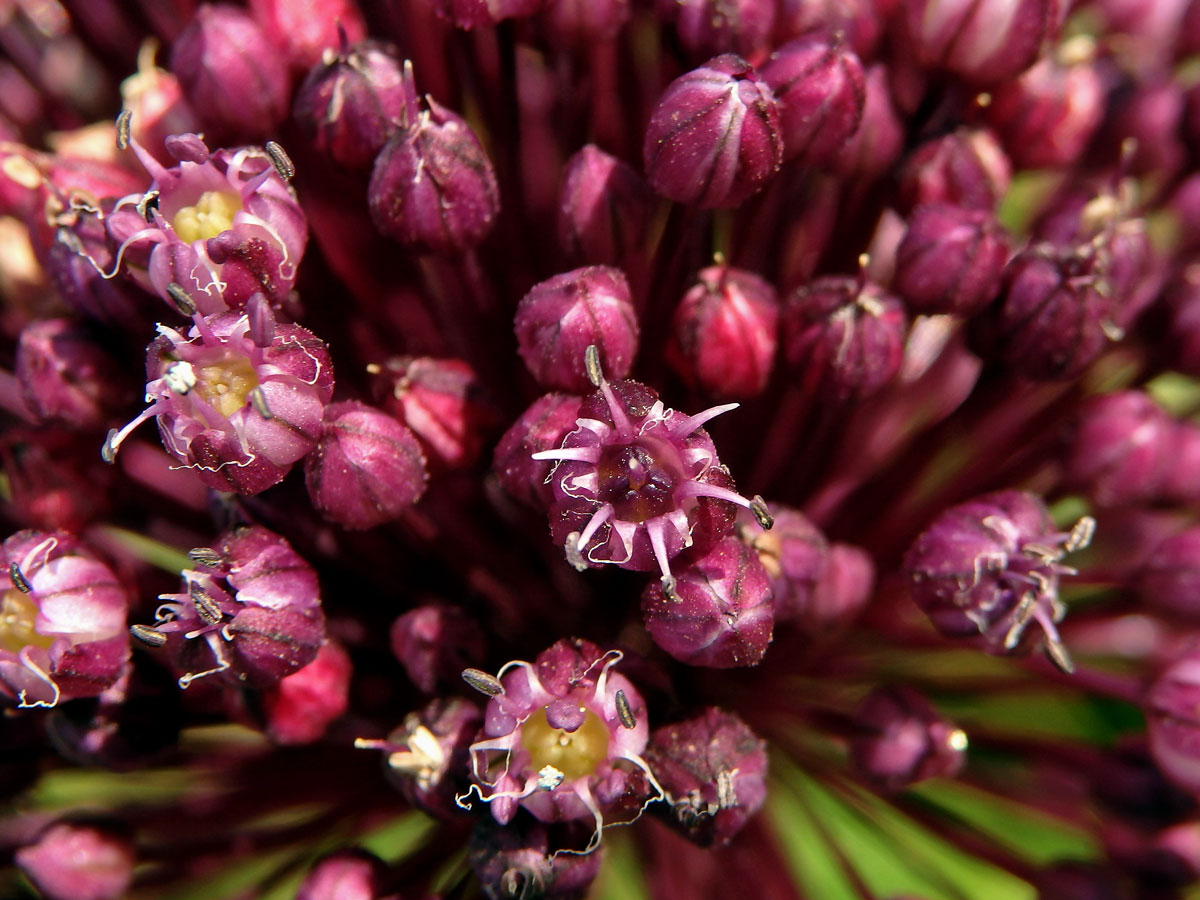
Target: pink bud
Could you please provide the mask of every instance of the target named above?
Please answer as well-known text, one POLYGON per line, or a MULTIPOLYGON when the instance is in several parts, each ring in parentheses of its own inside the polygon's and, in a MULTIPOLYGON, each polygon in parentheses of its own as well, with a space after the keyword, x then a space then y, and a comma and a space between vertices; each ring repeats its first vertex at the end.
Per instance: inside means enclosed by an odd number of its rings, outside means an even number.
POLYGON ((559 201, 558 235, 560 244, 569 255, 586 263, 616 265, 641 248, 653 206, 653 196, 642 177, 626 163, 590 144, 576 153, 567 163, 559 201))
POLYGON ((1011 164, 993 134, 985 129, 970 130, 962 128, 953 133, 927 141, 916 148, 904 163, 899 174, 899 188, 901 211, 910 211, 924 204, 941 203, 975 209, 994 211, 1001 198, 1007 193, 1011 179, 1011 164))
POLYGON ((1058 25, 1058 0, 1018 0, 1010 3, 1003 0, 982 0, 978 2, 963 0, 903 0, 903 15, 913 52, 923 66, 944 69, 977 85, 993 85, 1014 77, 1034 63, 1044 40, 1058 25))
POLYGON ((592 266, 561 274, 535 285, 521 301, 515 316, 515 331, 521 356, 540 385, 546 388, 581 393, 592 389, 584 359, 587 348, 593 345, 597 348, 602 368, 607 376, 620 379, 629 373, 637 347, 639 333, 637 319, 626 278, 620 270, 604 266, 592 266))
POLYGON ((438 16, 463 29, 485 28, 496 24, 506 19, 519 19, 534 15, 544 4, 547 0, 428 0, 438 16))
POLYGON ((1191 647, 1160 674, 1150 688, 1143 703, 1145 709, 1151 751, 1159 768, 1170 780, 1192 793, 1200 789, 1200 713, 1200 658, 1195 647, 1191 647))
POLYGON ((1163 541, 1153 552, 1136 577, 1136 587, 1140 599, 1150 606, 1194 621, 1200 619, 1200 528, 1192 526, 1163 541))
POLYGON ((278 744, 287 745, 307 744, 319 740, 332 722, 339 718, 347 709, 352 663, 349 655, 340 643, 328 638, 321 646, 313 660, 295 672, 282 678, 276 685, 263 692, 262 702, 267 734, 278 744))
POLYGON ((387 867, 379 858, 367 851, 355 848, 335 852, 323 857, 315 863, 297 890, 294 900, 377 900, 381 897, 387 867))
MULTIPOLYGON (((631 16, 631 0, 547 0, 542 16, 542 22, 555 42, 573 46, 580 46, 613 39, 631 16)), ((607 261, 598 259, 590 261, 598 262, 607 261)))
POLYGON ((132 884, 135 859, 134 848, 127 837, 111 828, 81 823, 59 822, 46 829, 35 842, 19 848, 15 854, 15 863, 47 900, 120 900, 132 884))
POLYGON ((503 488, 511 495, 534 507, 548 508, 554 498, 554 491, 549 479, 554 464, 546 460, 533 459, 533 454, 560 447, 567 433, 575 429, 581 402, 579 396, 554 393, 541 397, 517 419, 497 444, 493 465, 493 470, 503 488))
POLYGON ((888 8, 893 5, 892 0, 778 0, 778 15, 775 32, 776 45, 821 29, 830 34, 842 34, 849 45, 858 56, 865 60, 873 58, 886 25, 888 8))
POLYGON ((425 604, 398 617, 391 627, 390 636, 392 650, 413 683, 426 694, 432 694, 461 682, 461 674, 464 669, 478 666, 482 661, 485 650, 484 634, 477 621, 459 607, 437 604, 425 604))
POLYGON ((251 12, 270 42, 282 50, 293 69, 303 72, 318 64, 325 50, 335 50, 345 44, 362 40, 367 30, 356 0, 250 0, 249 4, 251 12))
POLYGON ((1001 286, 1002 274, 1010 252, 1010 242, 1006 231, 989 211, 942 204, 931 204, 917 208, 910 218, 907 230, 896 252, 893 288, 915 312, 929 314, 950 313, 966 317, 977 313, 995 298, 1001 286))
POLYGON ((163 165, 170 166, 175 162, 164 147, 165 140, 170 134, 195 133, 204 130, 201 122, 183 95, 183 89, 175 75, 157 67, 154 62, 154 54, 144 48, 138 57, 138 72, 125 79, 121 85, 123 108, 130 113, 130 137, 147 149, 154 158, 163 165))
POLYGON ((942 719, 926 699, 912 689, 891 687, 877 689, 868 696, 856 714, 856 724, 862 733, 851 742, 851 753, 857 767, 868 778, 887 790, 897 790, 931 777, 954 777, 963 766, 967 740, 964 732, 942 719))
POLYGON ((842 151, 834 158, 833 165, 840 174, 872 180, 887 172, 903 150, 905 141, 905 130, 891 97, 889 72, 883 64, 876 63, 868 67, 865 74, 865 89, 862 119, 857 131, 848 139, 842 151))
POLYGON ((760 59, 770 47, 770 36, 775 23, 776 7, 775 0, 657 0, 657 11, 661 20, 674 26, 680 43, 690 58, 700 60, 724 53, 735 53, 748 59, 760 59))

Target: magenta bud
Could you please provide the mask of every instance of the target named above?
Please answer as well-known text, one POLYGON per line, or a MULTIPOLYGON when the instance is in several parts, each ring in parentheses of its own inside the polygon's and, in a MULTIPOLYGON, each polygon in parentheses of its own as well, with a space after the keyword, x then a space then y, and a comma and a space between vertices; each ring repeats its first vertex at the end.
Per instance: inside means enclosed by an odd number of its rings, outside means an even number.
POLYGON ((728 844, 762 805, 766 795, 767 755, 765 745, 737 715, 709 706, 698 716, 656 729, 652 734, 645 756, 665 792, 673 824, 700 846, 723 846, 728 844))
POLYGON ((101 825, 65 822, 51 824, 35 841, 16 850, 15 859, 18 868, 37 888, 46 900, 120 900, 132 884, 135 856, 132 842, 121 831, 101 825))
MULTIPOLYGON (((631 16, 631 0, 547 0, 541 19, 544 26, 555 42, 573 46, 580 46, 612 40, 631 16)), ((596 259, 590 261, 601 262, 612 260, 596 259)))
POLYGON ((340 643, 328 638, 321 646, 312 661, 293 673, 282 678, 277 684, 263 692, 262 705, 266 732, 275 743, 283 745, 312 744, 324 735, 329 725, 346 711, 352 668, 350 656, 340 643))
POLYGON ((200 7, 191 23, 177 38, 172 48, 170 68, 179 79, 189 103, 206 125, 206 136, 217 144, 264 140, 287 117, 290 87, 287 60, 248 13, 229 4, 207 4, 200 7))
POLYGON ((1010 4, 1004 0, 903 0, 902 12, 912 50, 918 61, 925 67, 946 70, 976 85, 985 86, 999 83, 1016 76, 1035 62, 1044 40, 1058 27, 1058 0, 1019 0, 1010 4))
POLYGON ((943 204, 932 204, 917 208, 910 217, 907 230, 897 250, 892 287, 914 312, 926 314, 948 313, 968 317, 982 310, 998 294, 1010 249, 1010 238, 990 211, 943 204))
POLYGON ((901 687, 876 688, 864 701, 856 713, 855 721, 860 733, 851 741, 851 754, 856 766, 871 781, 888 790, 895 791, 931 777, 952 777, 960 771, 964 762, 967 738, 962 730, 942 719, 928 701, 914 690, 901 687))
POLYGON ((1012 162, 1019 168, 1063 167, 1072 165, 1080 158, 1101 122, 1105 111, 1106 93, 1100 74, 1090 58, 1065 65, 1050 56, 1041 60, 1017 79, 996 86, 991 93, 991 101, 985 109, 986 119, 1000 138, 1012 162))
POLYGON ((761 68, 761 77, 773 90, 778 101, 785 159, 809 166, 824 166, 833 163, 860 125, 864 111, 866 85, 862 64, 852 50, 839 39, 818 31, 789 42, 774 52, 761 68))
POLYGON ((551 843, 547 828, 539 823, 524 823, 501 826, 485 818, 478 823, 468 843, 468 858, 488 900, 511 900, 515 898, 543 898, 547 900, 583 900, 599 871, 603 853, 559 853, 551 843))
POLYGON ((163 148, 168 135, 199 132, 204 129, 199 119, 184 97, 182 88, 176 76, 155 65, 153 48, 144 47, 138 56, 138 72, 126 78, 121 84, 122 105, 130 114, 129 126, 131 139, 141 145, 162 165, 169 166, 174 164, 174 159, 163 148))
POLYGON ((829 564, 830 546, 823 533, 801 512, 772 504, 773 527, 767 532, 749 516, 741 515, 740 533, 743 540, 755 550, 770 579, 774 593, 777 621, 790 621, 803 615, 812 605, 817 585, 824 577, 829 564))
POLYGON ((420 498, 425 489, 427 478, 424 459, 419 442, 409 429, 391 416, 358 402, 349 401, 327 405, 319 441, 304 462, 307 489, 314 506, 327 518, 351 530, 367 529, 398 518, 420 498))
POLYGON ((1168 446, 1164 454, 1171 462, 1161 486, 1160 497, 1166 501, 1181 504, 1190 504, 1200 501, 1200 425, 1189 421, 1174 422, 1170 435, 1165 439, 1168 446))
POLYGON ((1192 620, 1200 619, 1200 527, 1192 526, 1164 540, 1152 553, 1134 579, 1139 598, 1149 606, 1192 620))
POLYGON ((471 366, 463 360, 422 357, 394 357, 379 368, 379 388, 385 392, 380 401, 385 410, 408 426, 419 440, 430 468, 455 469, 472 465, 481 452, 485 440, 497 422, 496 408, 471 366))
POLYGON ((778 13, 775 32, 777 45, 820 29, 830 34, 840 34, 858 56, 865 60, 873 58, 886 24, 886 14, 893 0, 778 0, 778 13))
POLYGON ((865 89, 862 119, 857 131, 848 139, 843 149, 833 160, 833 167, 843 175, 873 180, 884 174, 900 156, 905 144, 905 129, 891 97, 889 72, 883 64, 877 63, 867 67, 864 78, 865 89))
POLYGON ((899 198, 901 211, 909 212, 922 205, 936 203, 992 211, 1007 192, 1011 181, 1011 164, 994 135, 988 129, 961 129, 918 145, 903 164, 899 176, 899 198))
POLYGON ((673 597, 662 583, 651 583, 642 594, 642 606, 646 627, 655 643, 676 659, 692 665, 726 668, 756 665, 763 657, 771 640, 774 621, 774 600, 769 577, 756 553, 736 538, 727 538, 676 570, 673 597))
POLYGON ((439 17, 463 29, 485 28, 496 24, 506 19, 515 19, 526 18, 535 14, 545 4, 546 0, 427 0, 439 17))
POLYGON ((326 51, 331 51, 363 39, 367 30, 357 0, 250 0, 249 5, 252 13, 268 39, 277 47, 282 49, 293 69, 303 72, 318 64, 326 51))
POLYGON ((1085 402, 1071 431, 1063 460, 1063 486, 1066 490, 1083 492, 1100 508, 1142 504, 1156 498, 1170 469, 1177 463, 1171 452, 1175 423, 1151 398, 1141 391, 1122 391, 1092 398, 1085 402))
POLYGON ((1150 687, 1143 703, 1146 717, 1151 752, 1158 767, 1171 781, 1191 792, 1200 790, 1200 685, 1200 657, 1195 647, 1191 647, 1160 674, 1150 687))
MULTIPOLYGON (((1166 323, 1166 339, 1170 352, 1170 362, 1180 371, 1193 376, 1200 376, 1200 268, 1189 267, 1174 280, 1164 292, 1164 304, 1166 323)), ((1197 200, 1200 201, 1200 181, 1197 182, 1197 200)), ((1200 202, 1196 205, 1200 213, 1200 202)), ((1200 225, 1200 215, 1196 221, 1200 225)))
POLYGON ((834 542, 830 549, 829 562, 822 577, 815 586, 811 604, 800 612, 796 623, 809 635, 823 637, 842 631, 856 620, 866 607, 874 590, 876 578, 875 564, 871 555, 857 546, 834 542))
POLYGON ((540 398, 514 422, 497 444, 493 465, 493 470, 502 487, 514 497, 536 508, 547 509, 554 499, 554 490, 550 483, 550 476, 553 465, 551 461, 533 459, 533 454, 560 447, 567 433, 575 429, 582 400, 576 395, 553 393, 540 398))
MULTIPOLYGON (((653 206, 653 195, 639 173, 627 164, 589 143, 568 160, 559 199, 558 233, 560 245, 572 257, 587 263, 617 265, 642 247, 653 206)), ((579 0, 590 5, 594 0, 579 0)))
POLYGON ((231 667, 249 687, 262 688, 275 686, 283 679, 297 672, 314 660, 325 638, 323 617, 287 609, 272 609, 249 606, 237 613, 227 625, 232 649, 231 667))
POLYGON ((323 857, 314 864, 297 890, 294 900, 381 900, 387 867, 377 856, 363 849, 352 848, 335 852, 323 857))
POLYGON ((679 42, 690 59, 700 60, 724 53, 734 53, 749 59, 760 59, 769 48, 776 15, 776 0, 657 0, 657 11, 661 20, 674 26, 679 42))
POLYGON ((781 166, 783 149, 778 106, 769 86, 761 80, 745 60, 727 53, 674 80, 661 96, 648 124, 644 145, 644 159, 648 180, 655 191, 677 202, 708 208, 734 207, 763 187, 781 166))
POLYGON ((40 421, 61 423, 77 430, 102 430, 114 414, 118 414, 133 394, 126 375, 95 334, 83 324, 65 319, 43 319, 33 321, 22 330, 18 342, 14 369, 27 407, 40 421))
POLYGON ((485 651, 484 634, 477 621, 460 608, 441 604, 426 604, 399 616, 391 626, 390 637, 392 650, 413 683, 427 695, 460 684, 462 670, 480 665, 485 651))
POLYGON ((817 279, 793 292, 785 301, 782 317, 784 355, 788 365, 797 371, 806 389, 826 403, 840 403, 872 395, 899 372, 907 326, 907 317, 901 302, 878 286, 853 277, 829 276, 817 279))
POLYGON ((1185 140, 1184 120, 1186 103, 1183 87, 1171 77, 1161 77, 1133 85, 1126 95, 1115 99, 1105 130, 1113 146, 1133 148, 1125 163, 1130 174, 1149 175, 1165 179, 1172 179, 1187 162, 1189 148, 1185 140))
POLYGON ((590 345, 596 347, 605 376, 619 379, 627 376, 637 350, 639 330, 627 280, 620 270, 605 266, 590 266, 555 276, 534 286, 519 304, 515 317, 515 330, 519 351, 527 367, 542 387, 584 394, 592 388, 585 363, 585 353, 590 345))
POLYGON ((1006 267, 998 300, 973 321, 971 335, 974 347, 983 357, 997 360, 1021 376, 1037 380, 1064 380, 1076 378, 1103 352, 1118 333, 1114 321, 1114 299, 1105 287, 1104 273, 1098 270, 1087 246, 1083 255, 1039 243, 1017 254, 1006 267))
POLYGON ((688 290, 674 314, 672 336, 668 349, 668 358, 676 370, 690 383, 698 386, 709 395, 721 399, 737 399, 753 397, 764 390, 770 377, 776 352, 779 312, 779 302, 774 287, 754 273, 720 264, 703 269, 698 276, 698 283, 688 290))
POLYGON ((310 71, 298 92, 294 105, 295 118, 308 134, 316 149, 347 169, 368 170, 390 135, 405 116, 406 98, 400 62, 392 45, 374 41, 365 41, 336 54, 330 53, 310 71))
POLYGON ((489 233, 500 206, 499 190, 492 165, 473 130, 463 118, 426 96, 426 108, 421 110, 410 68, 406 72, 406 121, 395 131, 376 158, 368 190, 369 212, 378 232, 411 248, 445 254, 459 253, 474 247, 489 233))

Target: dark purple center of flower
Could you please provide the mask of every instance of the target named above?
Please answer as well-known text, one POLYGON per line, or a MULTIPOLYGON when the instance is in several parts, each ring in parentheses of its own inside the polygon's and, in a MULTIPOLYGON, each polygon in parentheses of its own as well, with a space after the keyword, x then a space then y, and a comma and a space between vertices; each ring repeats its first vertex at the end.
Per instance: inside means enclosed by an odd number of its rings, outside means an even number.
MULTIPOLYGON (((645 438, 637 443, 611 446, 603 449, 597 466, 598 480, 598 500, 612 505, 617 518, 637 523, 671 512, 677 505, 674 496, 675 487, 683 476, 680 466, 663 460, 663 453, 653 453, 645 438)), ((670 457, 678 456, 673 449, 667 447, 670 457)))

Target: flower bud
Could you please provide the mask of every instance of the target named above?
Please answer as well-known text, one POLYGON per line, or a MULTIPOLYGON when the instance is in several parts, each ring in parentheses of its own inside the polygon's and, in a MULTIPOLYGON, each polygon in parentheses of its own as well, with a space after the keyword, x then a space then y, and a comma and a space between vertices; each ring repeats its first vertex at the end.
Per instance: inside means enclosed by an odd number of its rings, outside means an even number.
POLYGON ((921 206, 911 215, 908 228, 896 252, 893 288, 915 312, 927 314, 948 313, 968 317, 982 310, 998 293, 1009 252, 1008 234, 989 211, 942 204, 921 206))
POLYGON ((8 486, 7 510, 16 521, 38 530, 78 533, 111 510, 117 473, 100 459, 92 442, 79 440, 78 432, 50 427, 24 428, 10 427, 0 445, 0 464, 8 486))
POLYGON ((775 31, 775 44, 779 44, 818 30, 831 34, 841 34, 854 52, 863 60, 873 59, 885 27, 885 8, 891 5, 889 0, 882 2, 875 0, 778 0, 778 12, 775 31))
POLYGON ((512 496, 536 508, 547 509, 554 500, 554 490, 550 482, 553 462, 532 458, 533 454, 559 448, 567 434, 575 429, 582 399, 575 395, 552 393, 540 398, 514 422, 497 444, 493 465, 493 471, 502 487, 512 496))
POLYGON ((32 322, 23 329, 19 338, 14 368, 27 407, 41 422, 59 422, 78 430, 102 429, 132 396, 131 386, 114 358, 86 325, 65 319, 40 319, 32 322))
POLYGON ((756 665, 762 659, 772 638, 775 605, 769 577, 756 553, 738 539, 730 537, 722 541, 700 556, 694 557, 677 570, 673 594, 658 583, 651 583, 642 594, 642 609, 647 629, 655 643, 676 659, 689 664, 717 668, 727 668, 756 665))
POLYGON ((860 278, 829 276, 817 279, 793 292, 785 301, 782 316, 784 354, 788 364, 797 370, 806 391, 827 403, 840 403, 872 394, 893 378, 900 369, 908 319, 900 302, 881 288, 860 278))
POLYGON ((1170 452, 1175 423, 1150 397, 1140 391, 1123 391, 1095 397, 1085 402, 1070 435, 1063 462, 1063 486, 1066 490, 1083 492, 1100 508, 1142 504, 1157 497, 1169 470, 1175 462, 1170 452))
POLYGON ((644 160, 649 184, 659 193, 679 203, 694 204, 704 208, 734 207, 759 190, 779 169, 783 150, 778 105, 768 85, 761 81, 749 64, 739 57, 727 53, 674 80, 660 98, 648 125, 644 145, 644 160))
POLYGON ((804 633, 817 638, 827 638, 832 634, 842 631, 854 622, 865 609, 875 587, 876 573, 872 556, 857 546, 834 542, 830 548, 828 565, 814 589, 811 602, 799 611, 796 621, 804 633))
POLYGON ((608 376, 620 379, 628 374, 637 350, 639 330, 627 280, 620 270, 605 266, 590 266, 561 274, 535 285, 521 301, 515 316, 515 330, 520 354, 527 367, 542 387, 582 394, 592 389, 584 359, 588 347, 595 345, 603 369, 608 376))
POLYGON ((1188 151, 1184 138, 1185 96, 1183 89, 1172 77, 1161 77, 1136 84, 1122 96, 1118 94, 1106 124, 1106 133, 1113 146, 1133 148, 1124 161, 1128 173, 1172 179, 1186 163, 1188 151))
POLYGON ((327 518, 351 530, 367 529, 398 518, 422 496, 427 480, 424 459, 419 442, 409 429, 392 417, 361 403, 350 401, 327 405, 319 439, 304 463, 308 493, 315 507, 327 518))
MULTIPOLYGON (((555 43, 571 46, 583 46, 614 39, 631 14, 631 0, 548 0, 542 14, 542 23, 555 43)), ((612 260, 592 259, 591 262, 611 262, 612 260)))
POLYGON ((268 40, 276 47, 282 49, 292 68, 303 73, 321 62, 324 52, 364 39, 366 28, 356 0, 249 0, 250 10, 268 40))
POLYGON ((761 58, 770 45, 770 36, 775 23, 775 0, 658 0, 657 9, 660 20, 674 26, 680 43, 690 59, 701 60, 724 53, 733 53, 749 59, 761 58))
POLYGON ((1200 656, 1194 645, 1163 671, 1152 684, 1143 702, 1151 751, 1159 769, 1173 782, 1191 792, 1200 790, 1200 677, 1200 656))
POLYGON ((776 620, 780 622, 793 620, 801 616, 812 604, 817 584, 824 577, 829 565, 830 546, 823 533, 801 512, 773 504, 772 509, 774 524, 768 532, 749 516, 740 515, 739 531, 741 537, 757 554, 769 577, 774 595, 776 620))
POLYGON ((535 14, 547 0, 428 0, 437 16, 462 29, 486 28, 507 19, 515 19, 526 18, 535 14))
POLYGON ((663 788, 671 808, 672 824, 700 846, 725 846, 737 835, 748 819, 755 815, 766 797, 767 747, 737 715, 709 706, 699 716, 655 729, 646 752, 646 758, 663 788))
POLYGON ((263 692, 262 701, 266 732, 276 744, 293 745, 313 743, 322 737, 330 724, 347 710, 349 686, 352 673, 352 663, 349 655, 341 644, 331 639, 326 639, 313 660, 263 692))
POLYGON ((1058 668, 1068 671, 1073 667, 1055 627, 1065 612, 1057 593, 1059 576, 1075 572, 1060 562, 1065 555, 1088 545, 1095 520, 1082 518, 1069 533, 1056 529, 1043 502, 1035 495, 1014 490, 991 493, 944 511, 917 539, 904 556, 903 566, 912 596, 941 632, 952 637, 981 636, 985 651, 997 654, 1017 653, 1039 643, 1058 668))
POLYGON ((1136 576, 1136 587, 1139 598, 1149 606, 1191 620, 1200 619, 1200 527, 1192 526, 1164 540, 1152 553, 1136 576))
POLYGON ((477 246, 490 231, 500 205, 499 191, 493 168, 481 144, 466 120, 427 97, 422 110, 410 67, 405 69, 405 119, 376 157, 368 191, 369 211, 376 230, 410 248, 446 254, 459 253, 477 246))
POLYGON ((96 696, 114 684, 127 664, 129 649, 125 625, 128 597, 112 572, 68 534, 22 531, 9 537, 0 548, 0 694, 15 700, 19 707, 54 707, 62 700, 96 696))
POLYGON ((837 172, 851 178, 860 178, 871 181, 888 172, 903 150, 905 141, 905 130, 891 98, 889 73, 884 65, 877 63, 867 67, 864 78, 864 99, 861 123, 831 164, 837 172))
POLYGON ((1041 60, 1017 79, 998 85, 991 93, 991 101, 985 109, 986 119, 997 134, 1013 164, 1020 168, 1068 167, 1080 158, 1101 122, 1105 108, 1105 89, 1096 67, 1089 58, 1064 64, 1051 56, 1041 60))
POLYGON ((1187 267, 1164 292, 1164 307, 1166 318, 1166 338, 1170 353, 1170 362, 1182 373, 1200 377, 1200 267, 1187 267))
POLYGON ((121 82, 122 108, 129 111, 130 138, 144 147, 161 164, 168 167, 175 162, 165 148, 165 140, 169 135, 201 132, 203 127, 198 117, 185 98, 179 80, 172 74, 156 66, 154 57, 157 49, 156 42, 146 41, 138 55, 138 71, 121 82))
POLYGON ((833 162, 860 126, 865 104, 865 80, 862 66, 857 56, 837 38, 832 38, 818 31, 792 41, 773 52, 761 69, 761 77, 773 89, 780 106, 780 121, 785 159, 809 166, 824 166, 833 162))
POLYGON ((391 45, 373 41, 366 41, 335 54, 330 53, 310 71, 298 92, 294 106, 294 116, 319 151, 347 169, 364 171, 369 169, 398 122, 405 116, 406 96, 401 66, 391 45))
POLYGON ((855 764, 865 777, 886 790, 895 791, 931 777, 954 777, 963 767, 967 738, 964 732, 941 718, 929 702, 913 689, 898 687, 876 688, 863 702, 854 718, 860 733, 851 741, 851 754, 855 764))
POLYGON ((1105 287, 1104 272, 1096 266, 1093 254, 1061 250, 1047 244, 1037 244, 1017 254, 1005 268, 1000 294, 995 303, 974 320, 971 335, 975 349, 986 358, 995 359, 1022 376, 1037 380, 1064 380, 1076 378, 1105 350, 1115 333, 1113 299, 1105 287))
POLYGON ((125 895, 132 882, 135 857, 133 845, 126 835, 115 829, 101 825, 61 821, 50 825, 35 841, 16 850, 15 859, 18 868, 31 881, 46 900, 118 900, 125 895))
POLYGON ((479 665, 484 656, 485 648, 484 634, 478 623, 461 608, 442 604, 425 604, 402 615, 395 620, 390 631, 391 648, 412 682, 424 693, 431 694, 461 683, 461 674, 464 669, 479 665))
POLYGON ((702 270, 698 276, 698 283, 688 290, 674 314, 672 338, 668 348, 668 358, 676 370, 691 384, 699 386, 706 394, 722 399, 754 397, 764 390, 770 377, 776 349, 779 313, 779 303, 774 287, 752 272, 719 264, 702 270))
POLYGON ((1016 76, 1035 62, 1044 40, 1058 27, 1058 0, 1019 0, 1013 3, 991 0, 968 2, 961 0, 904 0, 902 13, 912 51, 921 65, 929 68, 944 69, 976 85, 985 86, 996 84, 1016 76))
POLYGON ((502 826, 483 818, 475 827, 468 844, 468 858, 488 900, 511 900, 515 898, 543 898, 547 900, 582 900, 599 871, 602 859, 601 853, 580 854, 560 852, 551 845, 547 829, 539 823, 525 823, 502 826))
POLYGON ((462 360, 424 357, 394 357, 378 369, 379 387, 382 393, 381 404, 386 411, 407 425, 419 440, 430 468, 456 469, 471 466, 482 450, 485 439, 497 421, 496 409, 471 366, 462 360))
POLYGON ((1163 455, 1171 461, 1160 489, 1160 498, 1170 503, 1193 504, 1200 501, 1200 425, 1189 421, 1172 422, 1173 427, 1165 441, 1167 447, 1163 455))
POLYGON ((899 199, 901 212, 910 212, 921 205, 936 203, 992 211, 1007 192, 1011 181, 1011 164, 993 134, 989 130, 961 128, 950 134, 929 140, 917 146, 904 163, 899 174, 899 199))
POLYGON ((387 866, 377 856, 363 849, 353 848, 334 852, 323 857, 314 864, 297 890, 294 900, 379 900, 382 895, 387 866))
POLYGON ((561 247, 572 257, 591 264, 617 265, 642 247, 653 206, 653 196, 642 177, 626 163, 589 143, 568 160, 559 200, 558 234, 561 247))
POLYGON ((286 59, 247 12, 227 4, 205 4, 199 8, 190 24, 177 38, 172 48, 170 68, 178 78, 192 107, 206 124, 206 137, 219 143, 233 143, 265 139, 287 117, 290 85, 286 59))

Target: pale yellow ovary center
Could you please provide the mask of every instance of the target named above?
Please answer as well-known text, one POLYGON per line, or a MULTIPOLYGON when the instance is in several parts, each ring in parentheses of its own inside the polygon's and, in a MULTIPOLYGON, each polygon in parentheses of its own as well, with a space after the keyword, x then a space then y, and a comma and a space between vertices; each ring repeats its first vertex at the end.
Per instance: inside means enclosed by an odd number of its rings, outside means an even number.
POLYGON ((177 235, 185 242, 191 243, 197 240, 208 240, 232 228, 234 215, 243 208, 238 194, 226 191, 207 191, 200 196, 195 205, 182 208, 175 214, 172 225, 177 235))
POLYGON ((197 383, 195 389, 205 401, 223 416, 228 417, 246 404, 248 395, 259 383, 252 363, 245 357, 237 356, 222 360, 220 363, 197 367, 197 383))
POLYGON ((54 636, 41 635, 35 631, 35 623, 38 613, 37 604, 27 595, 13 588, 5 592, 0 600, 0 649, 16 654, 28 646, 49 648, 55 640, 54 636))
POLYGON ((595 713, 588 711, 582 724, 575 732, 569 732, 550 726, 544 709, 539 709, 522 726, 521 743, 530 754, 532 770, 540 771, 548 765, 562 772, 566 782, 594 774, 598 766, 608 755, 609 731, 605 724, 595 713))

